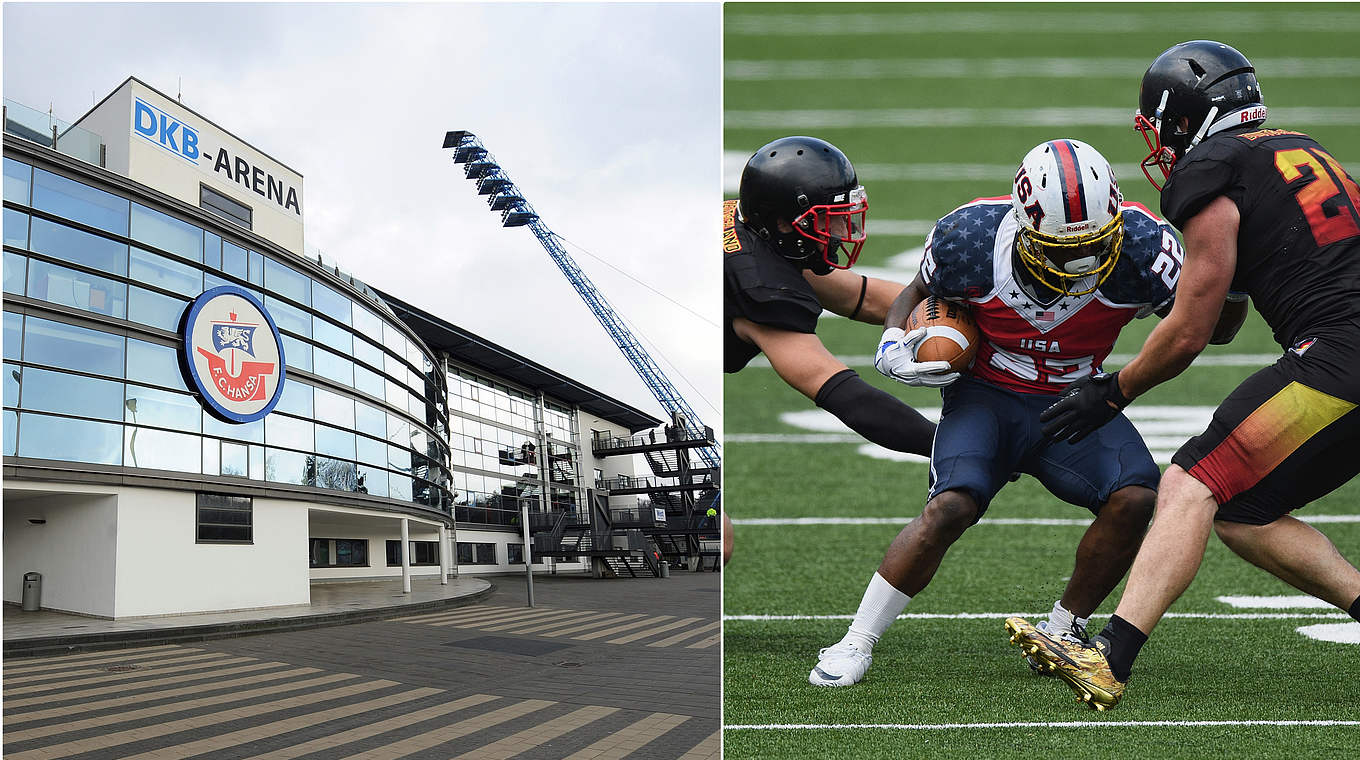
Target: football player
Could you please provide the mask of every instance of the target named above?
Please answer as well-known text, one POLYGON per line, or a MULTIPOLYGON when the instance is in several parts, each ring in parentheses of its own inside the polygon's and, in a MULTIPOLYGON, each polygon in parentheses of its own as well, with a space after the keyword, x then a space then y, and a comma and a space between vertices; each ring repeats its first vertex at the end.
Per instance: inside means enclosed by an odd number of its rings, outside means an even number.
POLYGON ((1295 587, 1343 609, 1360 622, 1360 573, 1322 533, 1288 514, 1335 489, 1360 471, 1360 264, 1360 187, 1335 159, 1313 139, 1297 131, 1263 128, 1267 113, 1253 67, 1239 51, 1219 42, 1198 40, 1179 44, 1157 56, 1142 79, 1136 123, 1151 148, 1144 171, 1159 190, 1162 213, 1184 233, 1186 254, 1175 305, 1126 368, 1081 382, 1044 414, 1046 434, 1068 441, 1094 434, 1132 400, 1183 371, 1206 344, 1225 296, 1247 293, 1285 352, 1276 363, 1250 376, 1219 405, 1207 430, 1183 445, 1162 478, 1155 517, 1113 617, 1088 649, 1050 638, 1019 618, 1006 621, 1014 641, 1059 674, 1087 704, 1103 711, 1121 699, 1135 657, 1162 616, 1195 577, 1212 527, 1230 550, 1295 587))
POLYGON ((1140 205, 1125 203, 1107 160, 1090 145, 1061 138, 1039 144, 1023 158, 1008 197, 976 199, 938 220, 927 240, 920 272, 889 309, 875 364, 883 374, 909 384, 943 387, 943 408, 931 461, 931 487, 925 508, 891 543, 843 640, 823 651, 808 680, 816 686, 844 686, 861 680, 872 660, 871 649, 905 607, 929 583, 950 545, 981 518, 1012 472, 1030 473, 1057 497, 1097 515, 1077 546, 1075 567, 1064 592, 1042 625, 1056 639, 1084 643, 1087 618, 1126 574, 1153 510, 1159 470, 1133 424, 1123 417, 1079 445, 1044 439, 1038 417, 1068 386, 1099 369, 1124 325, 1167 305, 1172 299, 1181 256, 1180 242, 1172 230, 1140 205), (918 363, 902 329, 915 305, 931 295, 970 306, 980 332, 978 354, 968 372, 933 371, 918 363))
MULTIPOLYGON (((935 425, 891 395, 870 386, 825 348, 814 332, 823 308, 859 321, 880 325, 902 285, 849 272, 866 240, 867 197, 848 158, 837 147, 817 138, 796 136, 773 141, 756 152, 743 168, 738 201, 724 201, 724 371, 737 372, 762 352, 782 379, 868 440, 894 450, 928 455, 935 425)), ((948 365, 937 361, 930 369, 948 365)))

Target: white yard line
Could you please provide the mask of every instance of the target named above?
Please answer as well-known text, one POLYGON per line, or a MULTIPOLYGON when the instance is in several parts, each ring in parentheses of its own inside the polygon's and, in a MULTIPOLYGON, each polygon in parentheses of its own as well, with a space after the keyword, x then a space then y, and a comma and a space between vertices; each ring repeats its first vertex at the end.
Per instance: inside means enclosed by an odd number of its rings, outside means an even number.
MULTIPOLYGON (((1163 618, 1214 620, 1350 620, 1349 614, 1342 612, 1316 613, 1185 613, 1167 612, 1163 618)), ((935 620, 1003 620, 1009 617, 1044 618, 1049 614, 1044 612, 929 613, 905 613, 898 616, 898 620, 916 619, 935 620)), ((724 615, 723 621, 778 622, 826 620, 853 620, 854 614, 833 614, 829 615, 724 615)))
MULTIPOLYGON (((916 516, 862 517, 848 517, 816 516, 811 517, 763 518, 738 518, 730 520, 736 526, 816 526, 839 525, 905 525, 916 516)), ((1008 526, 1065 526, 1080 527, 1090 525, 1093 520, 1086 518, 983 518, 977 525, 1008 526)), ((1322 515, 1298 514, 1297 518, 1308 523, 1360 523, 1360 514, 1322 515)))
MULTIPOLYGON (((936 78, 947 79, 1012 79, 1126 77, 1147 68, 1149 60, 1141 58, 968 58, 875 59, 799 60, 728 60, 723 63, 723 74, 725 81, 758 81, 848 79, 936 78)), ((1360 58, 1265 58, 1254 61, 1258 70, 1270 73, 1271 79, 1360 77, 1360 58)))
MULTIPOLYGON (((1095 127, 1130 124, 1130 110, 1122 107, 1074 106, 1070 107, 1002 108, 894 108, 872 109, 729 109, 724 112, 724 127, 728 129, 751 129, 789 131, 822 129, 1005 127, 1095 127)), ((1344 126, 1360 122, 1360 107, 1301 106, 1280 108, 1270 116, 1280 123, 1295 126, 1344 126)))
MULTIPOLYGON (((1035 9, 988 11, 962 10, 960 5, 935 12, 905 8, 899 13, 734 13, 724 19, 724 32, 729 35, 752 36, 793 36, 805 38, 820 36, 856 37, 988 33, 1014 33, 1017 28, 1061 29, 1066 33, 1088 32, 1096 34, 1144 32, 1166 32, 1167 22, 1164 16, 1139 12, 1134 9, 1107 9, 1061 7, 1053 10, 1035 9)), ((1354 14, 1340 14, 1331 9, 1290 13, 1251 11, 1249 5, 1222 11, 1201 8, 1176 15, 1176 24, 1212 28, 1220 35, 1261 31, 1265 27, 1276 33, 1289 31, 1310 33, 1322 28, 1331 32, 1360 31, 1360 19, 1354 14)), ((1129 76, 1137 77, 1146 67, 1150 57, 1134 67, 1129 76)))
POLYGON ((1075 728, 1148 727, 1170 728, 1187 727, 1239 727, 1262 726, 1299 727, 1335 727, 1360 726, 1360 721, 1350 720, 1244 720, 1212 721, 1084 721, 984 723, 920 724, 741 724, 724 726, 724 731, 761 730, 854 730, 873 729, 896 730, 927 730, 1035 728, 1075 728))

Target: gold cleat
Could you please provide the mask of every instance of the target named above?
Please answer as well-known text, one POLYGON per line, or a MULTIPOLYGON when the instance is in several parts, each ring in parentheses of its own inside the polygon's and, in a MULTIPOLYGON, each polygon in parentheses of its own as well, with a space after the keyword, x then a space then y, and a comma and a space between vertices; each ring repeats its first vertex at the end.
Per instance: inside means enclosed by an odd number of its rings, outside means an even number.
POLYGON ((1122 697, 1126 684, 1116 679, 1110 669, 1103 650, 1096 646, 1087 647, 1047 635, 1022 618, 1012 617, 1005 620, 1005 628, 1011 634, 1010 639, 1028 657, 1037 662, 1040 671, 1056 675, 1066 682, 1077 695, 1078 701, 1098 711, 1105 711, 1116 706, 1122 697))

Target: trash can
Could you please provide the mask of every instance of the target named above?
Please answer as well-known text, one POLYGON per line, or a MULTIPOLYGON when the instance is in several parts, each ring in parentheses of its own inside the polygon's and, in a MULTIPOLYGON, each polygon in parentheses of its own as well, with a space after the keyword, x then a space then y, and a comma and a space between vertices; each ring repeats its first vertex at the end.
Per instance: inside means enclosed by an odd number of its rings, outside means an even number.
POLYGON ((670 578, 670 563, 667 561, 663 561, 660 563, 661 575, 662 578, 670 578))
POLYGON ((21 606, 22 611, 39 611, 41 606, 41 597, 42 577, 40 573, 34 572, 24 573, 21 606))

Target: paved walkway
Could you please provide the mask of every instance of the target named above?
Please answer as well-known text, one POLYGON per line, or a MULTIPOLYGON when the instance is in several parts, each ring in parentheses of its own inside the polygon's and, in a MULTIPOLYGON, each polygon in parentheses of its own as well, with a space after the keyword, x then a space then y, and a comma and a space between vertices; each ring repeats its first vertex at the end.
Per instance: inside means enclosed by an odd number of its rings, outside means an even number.
POLYGON ((717 760, 720 756, 720 575, 679 573, 668 579, 594 580, 575 576, 535 579, 536 608, 527 608, 522 577, 500 576, 484 599, 456 610, 420 611, 361 623, 205 641, 4 660, 4 755, 9 760, 148 758, 455 758, 545 760, 717 760))
POLYGON ((215 613, 162 616, 113 620, 50 611, 24 612, 16 606, 5 604, 3 614, 3 637, 5 657, 47 654, 124 646, 136 643, 186 642, 267 630, 288 630, 369 620, 414 611, 437 610, 472 603, 486 597, 494 587, 488 579, 462 576, 441 585, 437 578, 413 579, 411 594, 403 594, 400 580, 313 584, 310 604, 215 613))

